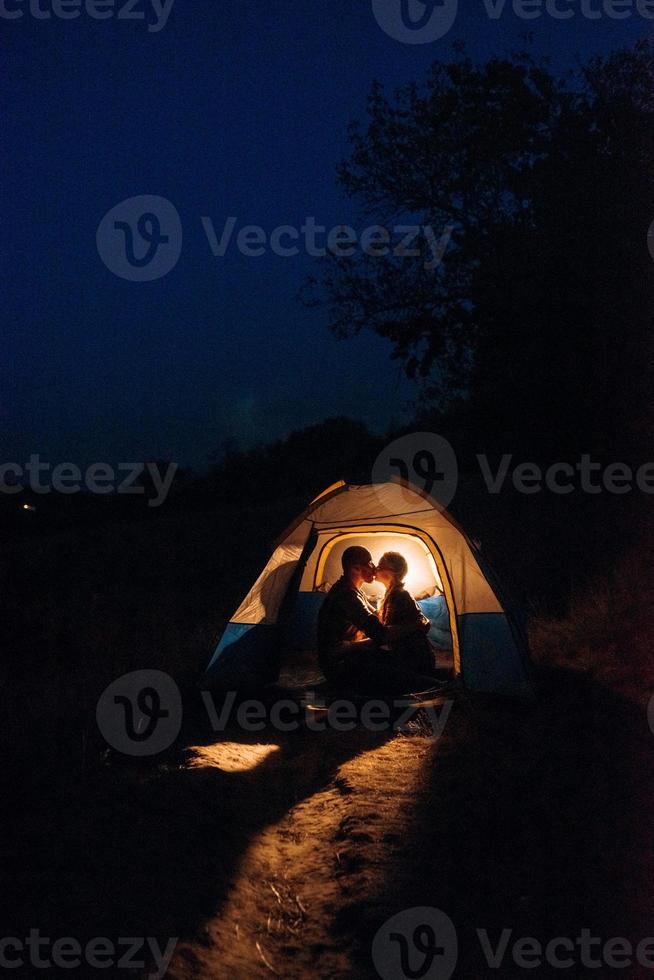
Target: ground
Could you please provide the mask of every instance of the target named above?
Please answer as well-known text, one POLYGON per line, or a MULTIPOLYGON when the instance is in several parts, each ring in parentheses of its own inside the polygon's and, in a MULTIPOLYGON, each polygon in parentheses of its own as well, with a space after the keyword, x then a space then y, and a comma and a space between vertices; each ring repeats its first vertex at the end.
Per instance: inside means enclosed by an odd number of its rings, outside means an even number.
MULTIPOLYGON (((654 856, 648 822, 641 810, 649 786, 641 766, 652 762, 651 735, 639 710, 579 677, 558 675, 544 680, 550 690, 538 706, 457 703, 441 739, 433 743, 420 735, 381 737, 358 731, 351 734, 307 735, 281 746, 220 743, 194 747, 189 758, 190 773, 210 779, 213 772, 247 767, 231 800, 248 826, 232 884, 215 913, 204 921, 200 935, 180 945, 171 965, 171 977, 376 977, 370 946, 379 926, 402 909, 428 905, 445 910, 455 923, 460 939, 458 977, 498 976, 484 962, 475 930, 487 929, 493 943, 507 927, 515 937, 534 936, 544 942, 558 936, 576 938, 584 927, 603 938, 630 937, 635 941, 652 932, 648 914, 654 856)), ((500 976, 521 975, 507 954, 500 976)), ((638 966, 617 975, 639 977, 638 966)))
MULTIPOLYGON (((635 942, 651 934, 654 860, 651 825, 654 742, 643 707, 574 671, 548 670, 540 673, 542 694, 537 703, 518 705, 491 699, 456 702, 441 738, 430 742, 421 726, 416 733, 312 732, 305 729, 283 735, 269 728, 247 737, 237 726, 216 735, 198 714, 190 719, 181 743, 163 759, 129 763, 107 756, 100 769, 68 783, 47 768, 4 803, 7 818, 2 857, 18 886, 5 899, 6 935, 22 935, 37 923, 45 936, 157 936, 163 948, 171 936, 180 938, 168 972, 174 980, 193 977, 377 977, 370 947, 379 927, 394 913, 420 906, 439 907, 453 920, 459 937, 458 977, 521 976, 508 954, 499 971, 486 966, 475 930, 486 929, 494 946, 505 928, 516 938, 578 937, 584 927, 605 940, 622 936, 635 942)), ((613 976, 610 968, 589 972, 580 967, 568 975, 613 976)), ((636 966, 614 974, 630 978, 651 975, 636 966)), ((546 966, 530 975, 549 976, 546 966)))
MULTIPOLYGON (((62 567, 16 547, 5 609, 19 618, 6 649, 3 726, 6 749, 0 774, 1 936, 26 937, 33 928, 50 937, 153 937, 165 948, 171 937, 180 938, 168 972, 172 978, 377 977, 371 943, 386 919, 402 910, 426 905, 446 911, 459 933, 458 978, 523 976, 508 954, 498 970, 486 966, 476 930, 487 930, 494 946, 505 928, 513 937, 576 938, 584 928, 605 940, 623 936, 635 944, 654 932, 651 910, 654 906, 654 739, 646 712, 654 684, 651 649, 654 626, 650 567, 654 528, 648 528, 635 553, 611 573, 611 581, 576 597, 566 619, 533 623, 539 698, 519 705, 499 699, 462 699, 456 703, 440 740, 429 742, 422 727, 412 733, 277 731, 269 726, 249 736, 236 726, 212 732, 199 695, 201 672, 221 624, 208 622, 196 635, 172 613, 186 607, 176 591, 149 594, 149 582, 111 604, 85 601, 63 574, 74 550, 51 546, 62 567), (139 761, 112 752, 96 730, 94 709, 103 687, 126 671, 144 667, 163 669, 175 676, 184 692, 185 724, 179 740, 165 755, 139 761), (31 605, 19 597, 43 564, 48 582, 61 583, 62 594, 44 600, 40 585, 31 605), (186 670, 195 655, 199 669, 186 670)), ((637 978, 652 974, 637 967, 589 970, 579 965, 552 975, 637 978)), ((99 971, 99 976, 141 978, 149 967, 99 971)), ((96 567, 94 538, 75 582, 96 567)), ((158 552, 143 560, 152 576, 166 564, 158 552)), ((10 971, 15 978, 57 974, 27 967, 10 971)), ((180 574, 187 596, 200 596, 180 574)), ((527 973, 538 978, 549 975, 545 966, 527 973)), ((95 975, 62 970, 62 977, 95 975)))

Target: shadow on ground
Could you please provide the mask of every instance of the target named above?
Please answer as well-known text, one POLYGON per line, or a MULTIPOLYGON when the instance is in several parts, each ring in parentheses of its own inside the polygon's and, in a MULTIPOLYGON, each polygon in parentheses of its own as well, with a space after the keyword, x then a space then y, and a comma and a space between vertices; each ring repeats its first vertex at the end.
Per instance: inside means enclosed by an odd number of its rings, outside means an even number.
MULTIPOLYGON (((474 930, 487 929, 494 943, 503 929, 544 941, 556 936, 576 938, 584 927, 607 940, 617 935, 637 941, 648 935, 654 865, 650 824, 654 743, 643 711, 582 676, 561 670, 542 673, 542 697, 537 705, 517 706, 492 700, 458 705, 436 745, 415 739, 425 752, 401 837, 361 879, 366 892, 344 900, 332 921, 323 923, 324 934, 351 952, 352 976, 376 976, 370 954, 372 938, 385 919, 401 909, 425 905, 443 909, 455 923, 461 944, 457 977, 518 976, 508 956, 500 971, 487 968, 474 930)), ((165 947, 168 937, 182 937, 202 948, 205 922, 218 915, 239 872, 240 860, 257 833, 339 778, 340 767, 387 743, 393 733, 275 733, 269 728, 251 737, 231 728, 217 738, 197 716, 185 734, 185 746, 235 742, 237 756, 254 758, 252 769, 225 771, 202 752, 190 768, 182 750, 152 764, 120 763, 105 757, 83 774, 65 767, 67 745, 43 739, 40 756, 4 794, 5 824, 2 846, 5 875, 3 935, 23 937, 34 927, 49 937, 156 936, 165 947), (258 742, 272 747, 266 754, 247 750, 258 742)), ((388 798, 403 784, 404 774, 386 754, 388 798)), ((342 833, 342 820, 334 812, 315 833, 342 833)), ((367 846, 381 826, 356 842, 365 869, 367 846)), ((254 961, 247 976, 265 976, 266 968, 254 961)), ((33 970, 16 970, 14 976, 33 976, 33 970)), ((323 976, 318 956, 313 975, 323 976)), ((606 966, 595 975, 612 975, 606 966)), ((548 976, 546 967, 531 975, 548 976)), ((310 866, 297 874, 312 876, 310 866)))
MULTIPOLYGON (((430 905, 445 911, 456 925, 459 942, 457 977, 578 976, 651 976, 654 966, 613 969, 606 962, 594 969, 579 963, 567 971, 544 962, 539 969, 518 968, 512 958, 511 947, 520 937, 535 937, 544 945, 556 936, 576 940, 585 928, 604 942, 615 937, 627 938, 633 945, 654 934, 651 917, 654 882, 654 841, 649 816, 653 799, 654 740, 643 711, 582 675, 559 670, 541 672, 542 699, 535 708, 503 706, 488 700, 449 725, 439 747, 429 760, 409 823, 406 845, 382 883, 362 901, 342 910, 343 933, 357 933, 356 961, 361 976, 378 976, 371 967, 370 948, 377 929, 387 918, 403 909, 430 905), (477 930, 486 930, 494 948, 504 930, 512 930, 507 953, 499 968, 489 967, 478 936, 477 930), (404 867, 403 886, 398 895, 397 867, 404 867)), ((592 956, 597 961, 599 947, 594 945, 592 956)))

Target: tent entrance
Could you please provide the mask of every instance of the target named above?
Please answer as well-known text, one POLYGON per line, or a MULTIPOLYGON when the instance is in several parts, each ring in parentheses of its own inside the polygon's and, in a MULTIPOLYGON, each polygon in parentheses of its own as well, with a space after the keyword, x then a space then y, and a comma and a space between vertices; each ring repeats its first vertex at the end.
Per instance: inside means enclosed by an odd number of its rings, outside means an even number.
MULTIPOLYGON (((397 551, 404 556, 409 567, 406 583, 407 589, 419 603, 424 613, 432 624, 430 638, 444 666, 459 674, 460 664, 456 612, 450 583, 442 556, 429 536, 415 528, 386 524, 350 527, 335 527, 318 532, 316 544, 304 568, 298 592, 283 629, 283 645, 286 663, 295 656, 304 659, 317 649, 316 629, 319 610, 329 589, 342 575, 341 557, 348 546, 359 545, 368 549, 376 563, 385 551, 397 551)), ((382 585, 375 582, 362 587, 374 604, 378 604, 384 593, 382 585)))
MULTIPOLYGON (((441 578, 432 553, 423 540, 414 534, 401 534, 391 531, 365 531, 357 530, 339 532, 324 544, 318 556, 314 574, 313 588, 326 592, 342 575, 342 555, 347 548, 354 545, 366 547, 371 553, 377 563, 385 551, 399 551, 405 558, 410 569, 406 579, 406 587, 416 599, 423 599, 444 592, 441 578)), ((380 583, 374 582, 363 587, 363 591, 373 600, 381 598, 384 590, 380 583)))

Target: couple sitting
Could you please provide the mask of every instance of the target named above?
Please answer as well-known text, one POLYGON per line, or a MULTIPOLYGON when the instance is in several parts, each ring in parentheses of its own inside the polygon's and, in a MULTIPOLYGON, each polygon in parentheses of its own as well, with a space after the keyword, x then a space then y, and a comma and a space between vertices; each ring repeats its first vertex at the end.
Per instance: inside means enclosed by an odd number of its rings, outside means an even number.
POLYGON ((342 556, 343 576, 329 591, 320 610, 318 624, 318 647, 320 666, 327 680, 339 686, 369 693, 402 693, 423 691, 433 686, 433 657, 427 635, 430 624, 403 585, 408 569, 407 564, 401 553, 385 552, 376 567, 366 548, 354 546, 347 549, 342 556), (371 583, 376 579, 386 587, 378 614, 361 588, 365 583, 371 583))

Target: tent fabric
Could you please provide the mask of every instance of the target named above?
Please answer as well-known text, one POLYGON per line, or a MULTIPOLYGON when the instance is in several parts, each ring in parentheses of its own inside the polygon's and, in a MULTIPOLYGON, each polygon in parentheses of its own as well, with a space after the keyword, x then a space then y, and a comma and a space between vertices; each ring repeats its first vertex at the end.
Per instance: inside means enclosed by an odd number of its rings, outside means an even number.
POLYGON ((347 528, 353 530, 359 525, 370 525, 403 527, 408 530, 412 527, 430 536, 442 553, 457 601, 457 610, 460 614, 471 612, 501 612, 502 607, 481 570, 463 533, 446 513, 429 504, 419 492, 401 484, 391 483, 358 487, 348 486, 325 502, 318 505, 310 517, 318 530, 340 529, 347 528))
POLYGON ((311 530, 311 524, 307 521, 302 523, 284 543, 276 548, 271 558, 232 618, 231 622, 251 625, 276 623, 280 605, 301 556, 305 544, 311 530))
POLYGON ((346 534, 397 536, 400 551, 402 538, 422 541, 435 561, 435 585, 442 585, 443 596, 439 611, 439 630, 450 637, 456 672, 471 690, 526 694, 531 690, 527 647, 509 609, 504 607, 476 548, 452 518, 423 493, 403 482, 360 486, 336 484, 320 495, 282 536, 270 560, 230 621, 207 670, 209 678, 222 684, 223 677, 248 676, 248 670, 270 680, 283 644, 315 643, 315 623, 324 592, 320 591, 321 556, 346 534))

